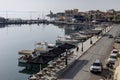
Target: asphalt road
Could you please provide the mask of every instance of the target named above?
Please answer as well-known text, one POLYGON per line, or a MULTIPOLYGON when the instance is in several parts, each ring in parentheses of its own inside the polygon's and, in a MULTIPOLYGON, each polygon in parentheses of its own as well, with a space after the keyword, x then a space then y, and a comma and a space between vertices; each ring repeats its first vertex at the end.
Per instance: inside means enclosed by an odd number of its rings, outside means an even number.
MULTIPOLYGON (((114 40, 113 38, 108 38, 108 36, 105 36, 103 37, 92 47, 82 56, 77 60, 64 72, 59 76, 59 80, 98 80, 102 78, 106 78, 111 72, 105 68, 105 61, 109 55, 111 50, 112 50, 113 46, 114 40), (89 71, 90 66, 94 59, 101 59, 102 62, 104 66, 103 72, 100 74, 96 74, 90 73, 90 69, 89 71)), ((113 25, 113 27, 108 33, 108 34, 112 34, 114 37, 119 30, 120 32, 120 25, 113 25)))

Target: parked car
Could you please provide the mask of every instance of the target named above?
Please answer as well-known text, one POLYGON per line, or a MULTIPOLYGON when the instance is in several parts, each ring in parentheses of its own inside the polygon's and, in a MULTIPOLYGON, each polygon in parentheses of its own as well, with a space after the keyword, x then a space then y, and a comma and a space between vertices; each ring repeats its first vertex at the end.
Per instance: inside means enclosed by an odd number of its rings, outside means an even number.
POLYGON ((112 38, 113 38, 113 35, 110 35, 107 37, 112 38))
POLYGON ((115 40, 116 43, 120 43, 120 37, 116 37, 115 40))
POLYGON ((91 65, 90 68, 90 72, 102 72, 102 63, 99 59, 95 59, 91 65))
POLYGON ((118 56, 118 52, 120 52, 116 49, 114 49, 112 50, 110 55, 116 56, 117 57, 118 56))
POLYGON ((109 64, 115 64, 116 59, 117 61, 117 56, 115 55, 110 55, 110 56, 107 61, 108 61, 107 64, 111 63, 109 64))
POLYGON ((106 33, 102 35, 104 36, 102 37, 106 37, 110 35, 106 33))

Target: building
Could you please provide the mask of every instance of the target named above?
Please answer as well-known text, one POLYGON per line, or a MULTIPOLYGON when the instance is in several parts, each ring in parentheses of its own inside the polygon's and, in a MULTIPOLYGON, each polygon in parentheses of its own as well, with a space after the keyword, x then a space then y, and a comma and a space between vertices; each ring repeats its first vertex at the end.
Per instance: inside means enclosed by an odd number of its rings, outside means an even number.
POLYGON ((65 10, 65 15, 71 17, 74 15, 78 14, 78 9, 74 9, 72 10, 65 10))
POLYGON ((5 22, 6 19, 4 17, 0 17, 0 24, 6 23, 5 22))
POLYGON ((86 16, 78 15, 74 15, 75 20, 78 22, 82 22, 86 20, 85 17, 86 16))

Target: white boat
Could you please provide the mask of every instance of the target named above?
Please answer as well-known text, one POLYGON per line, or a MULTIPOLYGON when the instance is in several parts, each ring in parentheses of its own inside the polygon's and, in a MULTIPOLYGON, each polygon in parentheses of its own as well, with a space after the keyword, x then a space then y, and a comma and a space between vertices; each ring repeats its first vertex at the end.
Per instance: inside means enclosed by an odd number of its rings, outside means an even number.
POLYGON ((54 44, 50 44, 46 42, 41 42, 43 43, 39 42, 35 44, 35 49, 34 50, 39 52, 42 53, 43 53, 52 49, 56 47, 56 45, 54 44))
POLYGON ((43 43, 40 42, 36 43, 35 44, 35 49, 33 50, 23 50, 19 51, 19 55, 23 55, 19 57, 21 58, 18 59, 19 62, 25 63, 30 59, 32 59, 40 55, 41 54, 46 52, 54 48, 56 46, 53 44, 49 44, 46 42, 43 43))
POLYGON ((89 36, 80 34, 81 33, 73 33, 75 34, 70 34, 72 35, 70 36, 76 40, 85 40, 89 38, 89 36))
POLYGON ((18 61, 22 63, 26 63, 30 58, 35 58, 33 57, 37 56, 34 51, 35 50, 21 50, 20 52, 19 50, 19 55, 21 55, 19 59, 18 57, 18 61))
POLYGON ((61 36, 63 37, 59 36, 58 37, 57 41, 56 39, 56 44, 60 44, 69 43, 77 43, 79 41, 72 38, 69 36, 61 36))

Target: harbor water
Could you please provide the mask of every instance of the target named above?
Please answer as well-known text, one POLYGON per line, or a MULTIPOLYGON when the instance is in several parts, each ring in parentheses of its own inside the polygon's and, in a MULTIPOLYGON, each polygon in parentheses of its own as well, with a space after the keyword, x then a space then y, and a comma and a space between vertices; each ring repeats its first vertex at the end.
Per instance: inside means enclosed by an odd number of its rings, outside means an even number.
POLYGON ((24 68, 25 67, 20 67, 18 63, 18 57, 19 59, 18 51, 25 49, 33 49, 35 48, 34 44, 37 42, 42 42, 55 43, 55 39, 56 40, 58 35, 64 35, 65 33, 64 29, 62 28, 57 27, 59 26, 49 25, 45 25, 41 24, 39 25, 36 24, 32 25, 13 25, 1 26, 0 29, 0 80, 27 80, 27 79, 30 74, 29 74, 25 72, 21 72, 24 68))
POLYGON ((58 36, 61 36, 68 35, 77 31, 78 32, 80 30, 84 30, 85 26, 83 27, 79 25, 80 26, 73 26, 57 25, 57 26, 52 24, 46 25, 48 24, 33 24, 31 25, 5 25, 7 26, 0 25, 0 80, 25 80, 32 74, 34 74, 38 72, 40 67, 37 65, 30 65, 30 69, 28 66, 26 67, 21 64, 18 63, 18 59, 20 56, 18 55, 18 51, 23 50, 33 50, 35 47, 35 43, 40 42, 46 42, 55 44, 57 39, 58 39, 58 36), (38 69, 36 68, 33 67, 38 67, 38 69))

